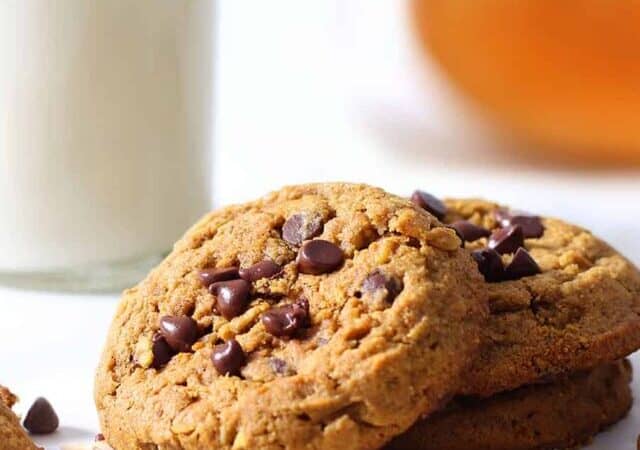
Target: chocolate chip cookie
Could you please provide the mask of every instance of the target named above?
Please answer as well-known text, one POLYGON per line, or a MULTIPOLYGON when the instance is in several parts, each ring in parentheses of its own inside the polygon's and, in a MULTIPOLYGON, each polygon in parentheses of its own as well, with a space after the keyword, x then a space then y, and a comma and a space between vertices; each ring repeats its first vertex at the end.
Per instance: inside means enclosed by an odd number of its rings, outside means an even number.
POLYGON ((30 440, 25 431, 21 426, 17 416, 10 410, 17 399, 10 391, 2 386, 0 386, 0 447, 3 450, 39 450, 39 448, 30 440))
POLYGON ((480 330, 488 315, 486 288, 474 261, 454 231, 409 201, 365 185, 317 184, 289 187, 251 203, 225 208, 207 215, 187 232, 164 262, 136 287, 126 291, 116 314, 97 373, 95 398, 104 435, 113 448, 126 449, 374 449, 408 428, 419 416, 436 410, 460 388, 461 374, 467 370, 480 345, 480 330))
POLYGON ((526 213, 510 210, 495 203, 478 200, 447 200, 444 221, 452 226, 465 242, 465 247, 471 251, 488 284, 491 314, 484 334, 485 344, 483 350, 470 371, 463 393, 484 396, 538 382, 566 373, 587 369, 625 357, 640 347, 640 273, 631 263, 608 245, 584 229, 553 218, 542 218, 526 213))
POLYGON ((626 360, 597 367, 591 371, 573 375, 549 384, 532 385, 484 399, 460 399, 453 402, 445 410, 417 423, 406 433, 394 439, 384 450, 545 450, 571 448, 586 443, 601 430, 623 418, 631 407, 632 399, 630 385, 632 368, 626 360))

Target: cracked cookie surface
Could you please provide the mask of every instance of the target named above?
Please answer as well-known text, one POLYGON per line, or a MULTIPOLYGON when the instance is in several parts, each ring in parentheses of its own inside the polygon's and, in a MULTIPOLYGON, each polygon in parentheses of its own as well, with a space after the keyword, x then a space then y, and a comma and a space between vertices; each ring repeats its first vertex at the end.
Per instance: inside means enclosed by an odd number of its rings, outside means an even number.
POLYGON ((141 284, 125 292, 114 319, 97 373, 95 399, 106 441, 118 449, 374 449, 409 427, 419 416, 436 410, 459 389, 460 378, 478 352, 480 331, 488 314, 486 292, 475 263, 454 232, 411 202, 364 185, 320 184, 288 187, 249 204, 228 207, 203 217, 175 246, 173 252, 141 284), (199 333, 193 343, 193 321, 199 333))
MULTIPOLYGON (((541 236, 524 239, 524 246, 537 265, 540 272, 514 280, 503 280, 487 283, 491 314, 484 332, 485 343, 479 357, 474 363, 462 393, 468 395, 489 396, 497 392, 514 389, 523 385, 544 381, 562 374, 588 369, 604 363, 622 358, 640 348, 640 273, 631 263, 608 245, 584 229, 553 218, 540 218, 544 229, 541 236)), ((444 221, 451 224, 463 220, 492 232, 498 228, 496 213, 506 209, 498 204, 481 200, 452 199, 444 201, 448 211, 444 221)), ((489 239, 481 233, 475 233, 473 242, 466 242, 466 247, 472 250, 485 248, 489 239)), ((515 257, 507 254, 501 256, 506 266, 515 257)))
POLYGON ((631 382, 631 367, 628 361, 621 361, 597 367, 589 372, 574 374, 548 384, 532 385, 484 399, 460 399, 453 402, 445 410, 417 423, 406 433, 394 439, 384 450, 545 450, 574 448, 587 442, 596 434, 624 417, 632 405, 631 382))

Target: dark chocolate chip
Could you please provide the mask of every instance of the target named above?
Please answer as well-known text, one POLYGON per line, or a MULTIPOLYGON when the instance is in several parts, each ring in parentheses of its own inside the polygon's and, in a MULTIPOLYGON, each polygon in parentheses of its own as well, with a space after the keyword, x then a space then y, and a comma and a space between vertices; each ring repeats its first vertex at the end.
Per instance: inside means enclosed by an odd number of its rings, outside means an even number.
POLYGON ((45 398, 39 397, 30 408, 27 413, 23 423, 24 427, 32 434, 47 434, 55 432, 59 425, 59 419, 51 404, 45 399, 45 398))
POLYGON ((406 236, 406 244, 411 247, 419 249, 421 248, 421 245, 420 240, 414 237, 406 236))
POLYGON ((325 240, 315 239, 317 240, 308 241, 304 243, 299 252, 297 263, 298 269, 301 273, 318 275, 330 272, 338 268, 342 264, 344 257, 342 250, 334 244, 325 240))
POLYGON ((263 278, 270 278, 282 272, 282 267, 277 264, 271 260, 266 259, 251 266, 247 268, 239 269, 239 277, 249 282, 253 282, 263 278))
POLYGON ((244 312, 248 306, 250 293, 250 285, 246 280, 239 279, 237 280, 225 281, 214 283, 209 287, 209 291, 216 296, 216 303, 215 308, 224 318, 231 319, 238 316, 244 312))
POLYGON ((238 375, 242 366, 246 363, 246 354, 240 345, 234 338, 224 343, 214 347, 212 355, 212 362, 217 371, 222 375, 238 375))
POLYGON ((160 333, 156 333, 152 339, 152 349, 153 357, 152 368, 159 369, 165 366, 171 359, 175 353, 173 349, 169 345, 164 337, 160 333))
POLYGON ((453 228, 461 239, 467 242, 472 242, 483 237, 488 237, 492 234, 490 231, 482 227, 476 225, 468 221, 464 220, 460 220, 452 223, 449 227, 453 228))
POLYGON ((521 226, 516 225, 496 230, 492 233, 488 241, 488 247, 494 250, 500 254, 514 253, 516 250, 524 245, 524 238, 521 226))
POLYGON ((477 263, 479 271, 484 277, 487 282, 496 282, 503 281, 505 276, 504 271, 504 266, 501 257, 495 250, 489 249, 483 249, 472 252, 472 256, 477 263))
POLYGON ((279 358, 273 357, 269 359, 269 362, 271 367, 274 373, 276 373, 280 375, 285 375, 288 371, 288 367, 287 362, 279 358))
POLYGON ((518 225, 522 228, 523 234, 525 238, 538 238, 542 236, 544 232, 544 227, 539 216, 520 211, 511 211, 504 209, 499 209, 493 214, 501 227, 505 227, 518 225))
POLYGON ((386 289, 385 300, 391 303, 403 289, 403 282, 394 277, 388 277, 381 270, 376 270, 369 274, 362 284, 362 290, 365 292, 374 292, 382 289, 386 289))
POLYGON ((540 238, 544 233, 544 227, 540 218, 535 216, 516 215, 518 216, 513 216, 510 222, 513 225, 518 225, 522 227, 524 236, 526 238, 540 238))
POLYGON ((291 337, 301 328, 308 326, 309 318, 309 305, 306 299, 302 298, 294 303, 282 306, 272 308, 263 314, 261 320, 266 330, 271 334, 278 337, 286 336, 291 337))
POLYGON ((106 440, 105 439, 104 435, 101 433, 97 433, 94 438, 94 442, 98 442, 106 440))
POLYGON ((206 287, 208 287, 215 282, 231 280, 239 278, 239 269, 236 267, 229 267, 227 268, 216 268, 206 269, 199 272, 199 277, 202 283, 206 287))
POLYGON ((506 278, 512 280, 520 279, 520 278, 539 274, 541 271, 537 263, 524 248, 519 248, 516 252, 511 262, 507 266, 505 270, 506 278))
POLYGON ((181 316, 165 316, 160 319, 160 332, 172 349, 177 352, 189 352, 191 347, 198 337, 198 327, 197 322, 190 317, 185 315, 181 316))
POLYGON ((441 200, 434 196, 430 194, 419 190, 415 190, 411 197, 411 201, 415 204, 424 209, 435 216, 439 219, 443 219, 447 212, 447 207, 441 200))
POLYGON ((299 245, 306 240, 313 238, 321 234, 323 227, 323 219, 320 215, 308 213, 298 213, 300 214, 295 214, 286 220, 282 228, 282 235, 284 240, 293 245, 299 245))

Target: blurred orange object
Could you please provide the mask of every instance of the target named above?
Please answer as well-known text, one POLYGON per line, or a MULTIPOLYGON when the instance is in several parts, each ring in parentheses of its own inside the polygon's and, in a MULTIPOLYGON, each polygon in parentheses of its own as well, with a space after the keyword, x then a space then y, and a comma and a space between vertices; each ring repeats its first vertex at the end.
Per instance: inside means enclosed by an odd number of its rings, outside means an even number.
POLYGON ((541 145, 531 146, 545 157, 559 158, 583 164, 603 163, 614 164, 640 163, 640 0, 414 0, 413 4, 418 33, 423 44, 438 60, 446 72, 464 92, 487 108, 489 114, 513 133, 541 145))

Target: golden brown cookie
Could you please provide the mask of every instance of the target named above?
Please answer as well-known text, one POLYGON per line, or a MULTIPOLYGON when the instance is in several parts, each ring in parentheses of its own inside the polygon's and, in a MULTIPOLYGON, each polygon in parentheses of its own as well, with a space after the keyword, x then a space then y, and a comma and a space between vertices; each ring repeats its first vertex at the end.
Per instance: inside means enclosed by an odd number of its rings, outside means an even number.
POLYGON ((289 187, 251 203, 226 208, 203 217, 175 246, 173 253, 138 286, 125 292, 115 317, 97 373, 95 398, 105 438, 117 450, 142 449, 374 449, 408 428, 422 414, 432 412, 458 390, 461 377, 478 351, 480 330, 487 316, 486 289, 474 262, 454 232, 409 201, 365 185, 339 184, 315 184, 289 187))
POLYGON ((17 399, 10 391, 2 386, 0 386, 0 450, 40 450, 29 438, 19 422, 18 417, 10 410, 17 399))
POLYGON ((484 396, 553 378, 560 374, 589 369, 601 364, 622 358, 640 348, 640 273, 631 263, 608 245, 584 229, 553 218, 541 218, 507 210, 497 204, 480 200, 447 200, 446 222, 454 225, 460 234, 467 237, 466 247, 472 251, 492 246, 503 254, 496 259, 495 253, 476 252, 475 256, 488 281, 491 314, 484 336, 486 342, 483 350, 470 371, 464 394, 484 396), (520 231, 514 228, 519 223, 520 231), (485 236, 491 231, 492 237, 485 236))
POLYGON ((626 360, 600 366, 590 372, 575 374, 549 384, 532 385, 484 399, 460 399, 453 402, 445 410, 417 423, 406 433, 395 438, 384 450, 545 450, 571 448, 586 443, 601 430, 623 418, 631 407, 632 399, 630 385, 632 368, 626 360))

